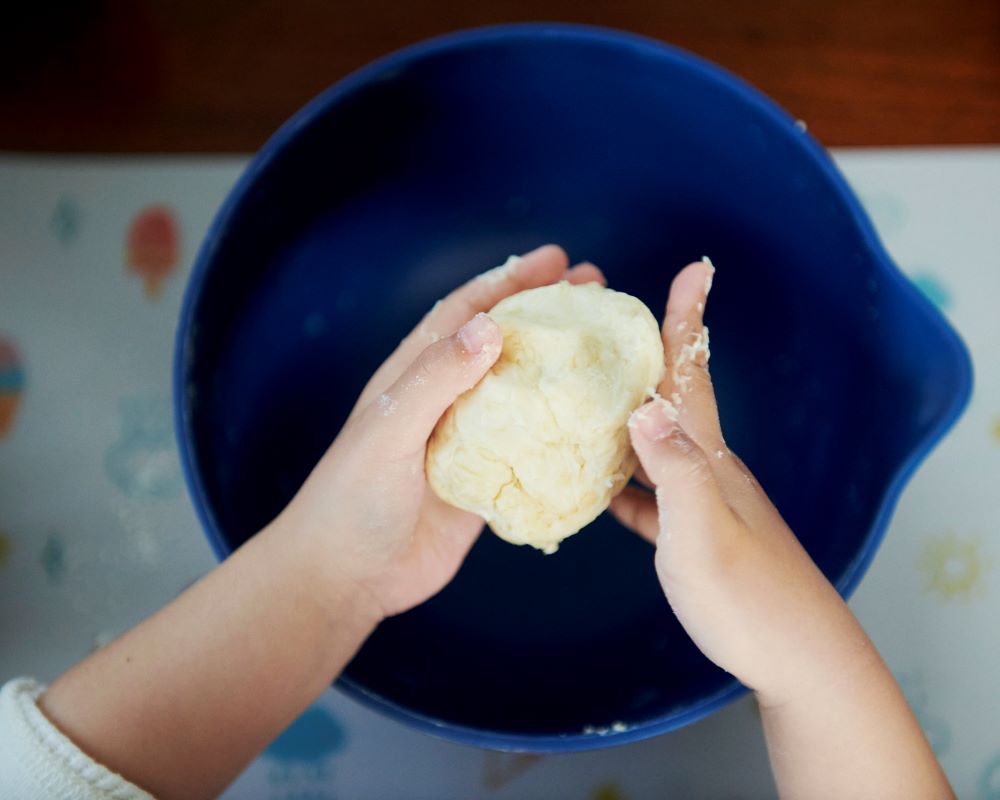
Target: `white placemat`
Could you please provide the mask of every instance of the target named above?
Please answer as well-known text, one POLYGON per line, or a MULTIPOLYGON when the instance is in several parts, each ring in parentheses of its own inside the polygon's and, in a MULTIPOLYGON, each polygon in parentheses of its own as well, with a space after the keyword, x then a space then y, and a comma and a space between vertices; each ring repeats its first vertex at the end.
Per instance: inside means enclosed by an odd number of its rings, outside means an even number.
MULTIPOLYGON (((0 161, 0 680, 26 673, 47 680, 171 599, 214 564, 183 487, 170 421, 170 362, 176 316, 191 261, 215 211, 245 163, 245 158, 72 159, 1 156, 0 161)), ((1000 184, 1000 149, 840 151, 836 158, 867 206, 897 262, 948 315, 967 341, 977 366, 977 387, 967 414, 907 487, 884 544, 852 604, 903 685, 961 798, 1000 799, 1000 590, 998 586, 1000 458, 1000 184)), ((583 800, 771 796, 773 791, 756 711, 748 698, 683 731, 642 743, 600 752, 539 758, 494 754, 446 743, 390 722, 331 690, 242 776, 225 797, 265 800, 512 798, 579 798, 583 800)))

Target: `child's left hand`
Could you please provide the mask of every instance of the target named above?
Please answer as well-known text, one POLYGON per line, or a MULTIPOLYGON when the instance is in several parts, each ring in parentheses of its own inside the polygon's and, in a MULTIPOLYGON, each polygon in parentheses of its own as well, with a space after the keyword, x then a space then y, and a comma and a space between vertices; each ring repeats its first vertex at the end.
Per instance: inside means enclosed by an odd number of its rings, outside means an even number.
POLYGON ((433 596, 452 578, 484 525, 481 518, 443 503, 427 486, 424 475, 425 445, 440 417, 459 395, 478 383, 499 356, 502 342, 500 330, 484 313, 505 296, 563 279, 578 283, 604 280, 595 266, 585 263, 567 271, 567 257, 559 247, 545 246, 504 267, 480 275, 439 302, 371 378, 340 434, 288 507, 270 527, 284 529, 282 536, 303 537, 311 565, 319 570, 322 585, 343 587, 344 581, 364 592, 374 604, 377 617, 399 614, 433 596))

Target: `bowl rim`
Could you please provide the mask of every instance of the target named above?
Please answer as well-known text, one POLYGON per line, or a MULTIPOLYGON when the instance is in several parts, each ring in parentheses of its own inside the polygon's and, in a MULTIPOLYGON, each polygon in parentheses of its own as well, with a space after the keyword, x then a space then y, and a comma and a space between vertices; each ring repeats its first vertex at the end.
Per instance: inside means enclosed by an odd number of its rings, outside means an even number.
MULTIPOLYGON (((604 27, 558 22, 528 22, 469 28, 431 38, 389 53, 352 72, 317 95, 284 122, 251 159, 218 210, 199 247, 183 297, 174 343, 173 382, 174 425, 183 473, 198 518, 215 555, 222 561, 230 554, 214 514, 199 470, 188 408, 187 374, 193 359, 194 319, 209 269, 221 239, 259 177, 282 150, 318 118, 343 99, 377 79, 428 57, 496 42, 558 40, 622 48, 652 58, 673 62, 674 66, 720 85, 774 132, 794 138, 821 173, 832 195, 847 213, 892 290, 903 295, 923 316, 925 322, 950 350, 956 373, 956 387, 951 403, 896 467, 863 544, 834 585, 846 600, 859 585, 885 535, 893 512, 909 478, 961 415, 971 397, 973 378, 972 363, 963 341, 937 308, 909 281, 887 253, 863 207, 825 148, 806 131, 805 126, 754 86, 719 65, 678 47, 632 32, 604 27)), ((457 724, 406 708, 342 674, 335 683, 344 693, 368 707, 405 724, 441 738, 500 751, 541 752, 583 751, 634 742, 669 732, 706 717, 749 691, 733 677, 722 689, 665 715, 618 730, 609 727, 563 734, 510 733, 457 724)))

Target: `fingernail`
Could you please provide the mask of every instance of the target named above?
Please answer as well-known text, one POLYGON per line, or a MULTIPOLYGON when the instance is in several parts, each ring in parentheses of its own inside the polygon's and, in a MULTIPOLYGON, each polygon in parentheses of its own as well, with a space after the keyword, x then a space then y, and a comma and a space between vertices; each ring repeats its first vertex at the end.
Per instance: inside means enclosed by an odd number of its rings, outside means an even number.
POLYGON ((652 441, 660 441, 670 436, 673 431, 677 429, 677 409, 670 403, 662 398, 659 397, 635 410, 629 418, 629 426, 638 430, 643 437, 652 441))
POLYGON ((705 292, 706 298, 711 291, 716 270, 714 265, 707 255, 703 255, 702 260, 708 267, 705 286, 705 292))
POLYGON ((496 341, 497 326, 486 314, 481 312, 475 316, 461 327, 458 333, 459 338, 465 351, 471 355, 476 355, 482 352, 486 346, 496 341))

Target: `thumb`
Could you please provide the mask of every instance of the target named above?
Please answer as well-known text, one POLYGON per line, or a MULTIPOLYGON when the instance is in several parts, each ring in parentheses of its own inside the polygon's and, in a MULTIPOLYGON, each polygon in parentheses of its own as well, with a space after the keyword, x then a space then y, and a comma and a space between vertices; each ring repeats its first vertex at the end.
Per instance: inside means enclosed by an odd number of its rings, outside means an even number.
POLYGON ((401 455, 409 454, 424 447, 440 417, 459 396, 476 384, 496 361, 502 349, 502 334, 498 325, 484 313, 479 313, 453 334, 429 346, 419 354, 392 386, 376 397, 366 413, 365 438, 375 437, 378 446, 384 446, 401 455))
POLYGON ((728 510, 706 454, 679 426, 677 410, 671 404, 659 396, 633 412, 628 423, 631 441, 641 464, 650 480, 655 485, 659 515, 660 533, 669 536, 675 528, 703 528, 728 510))

